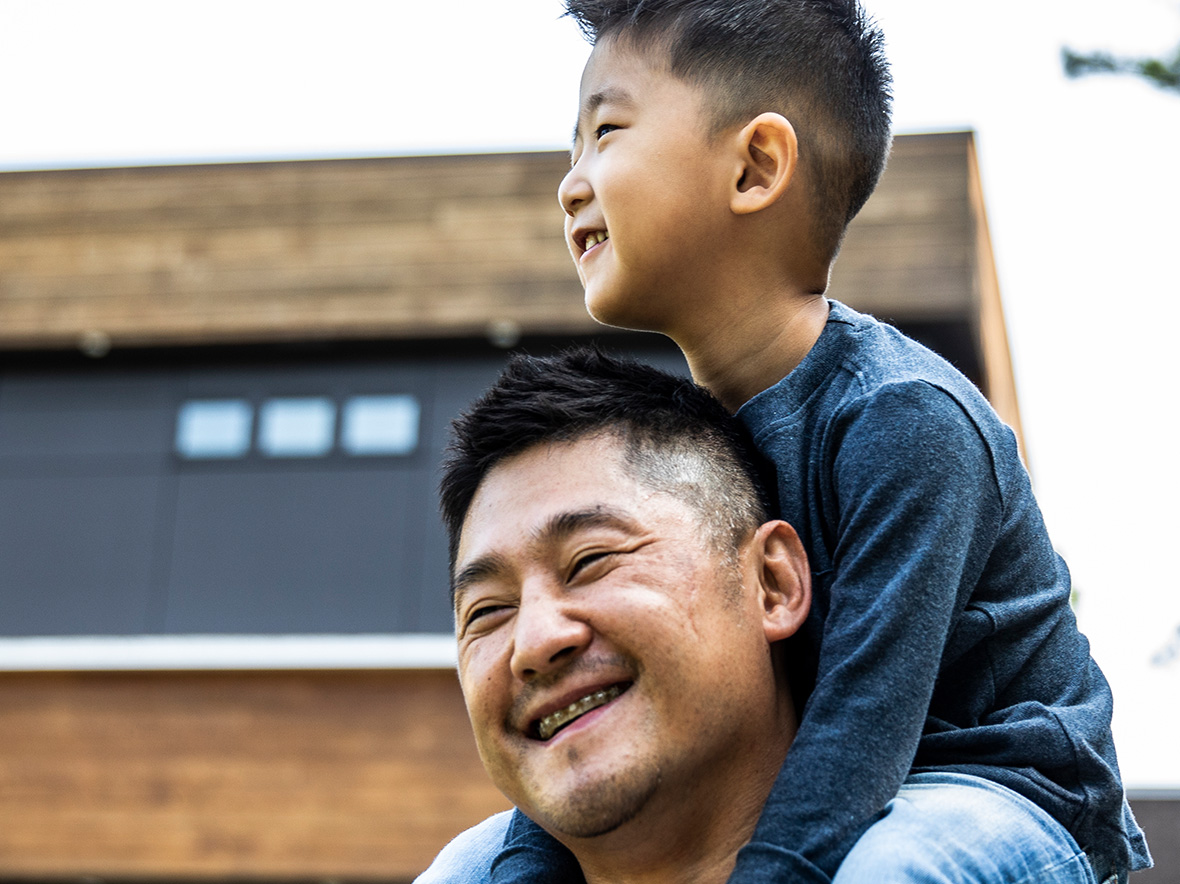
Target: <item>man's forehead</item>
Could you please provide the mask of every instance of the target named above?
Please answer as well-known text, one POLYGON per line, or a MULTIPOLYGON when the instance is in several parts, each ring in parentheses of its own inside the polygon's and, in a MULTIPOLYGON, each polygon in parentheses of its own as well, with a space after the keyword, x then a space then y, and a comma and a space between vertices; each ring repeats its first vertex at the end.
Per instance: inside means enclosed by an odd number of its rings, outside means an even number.
POLYGON ((475 492, 460 531, 458 560, 462 560, 464 549, 473 545, 476 535, 482 537, 494 531, 497 536, 525 538, 538 535, 552 520, 561 520, 563 513, 599 510, 623 511, 627 501, 633 500, 636 480, 626 466, 625 445, 622 439, 610 433, 598 433, 570 440, 550 441, 531 446, 504 459, 488 470, 475 492))

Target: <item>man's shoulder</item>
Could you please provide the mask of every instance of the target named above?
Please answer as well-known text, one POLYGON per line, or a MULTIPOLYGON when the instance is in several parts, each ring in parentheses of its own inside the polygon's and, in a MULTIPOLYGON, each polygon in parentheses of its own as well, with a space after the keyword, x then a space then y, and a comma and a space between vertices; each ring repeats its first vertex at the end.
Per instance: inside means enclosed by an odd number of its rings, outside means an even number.
POLYGON ((511 817, 511 810, 496 814, 460 834, 441 851, 428 869, 416 879, 415 884, 480 884, 491 880, 490 873, 492 862, 500 851, 511 817))

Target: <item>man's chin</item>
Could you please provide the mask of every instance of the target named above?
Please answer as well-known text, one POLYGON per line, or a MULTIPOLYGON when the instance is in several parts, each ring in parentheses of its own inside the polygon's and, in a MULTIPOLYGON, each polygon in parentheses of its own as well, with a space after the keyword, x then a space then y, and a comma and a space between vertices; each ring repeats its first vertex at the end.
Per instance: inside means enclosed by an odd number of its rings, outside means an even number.
POLYGON ((657 771, 619 774, 589 783, 583 783, 569 790, 568 794, 556 795, 549 790, 530 806, 522 808, 526 814, 560 841, 583 840, 607 836, 629 823, 639 815, 652 799, 659 785, 660 778, 657 771))

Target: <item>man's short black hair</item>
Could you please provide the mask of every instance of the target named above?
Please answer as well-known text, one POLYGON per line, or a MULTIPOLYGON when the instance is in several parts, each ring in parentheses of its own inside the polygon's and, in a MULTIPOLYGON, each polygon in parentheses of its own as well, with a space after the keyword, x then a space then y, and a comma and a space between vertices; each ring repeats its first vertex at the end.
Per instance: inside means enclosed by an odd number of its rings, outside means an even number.
POLYGON ((872 194, 885 165, 891 145, 892 80, 885 57, 883 35, 856 0, 566 0, 566 9, 592 44, 610 37, 663 56, 670 74, 703 89, 711 106, 712 129, 715 134, 766 112, 778 112, 792 122, 799 140, 801 171, 811 187, 817 244, 834 258, 848 224, 872 194))
POLYGON ((451 442, 444 461, 440 489, 441 510, 448 535, 452 572, 464 519, 483 479, 499 462, 540 444, 570 442, 601 434, 614 435, 623 443, 627 466, 641 483, 691 500, 716 540, 736 547, 742 537, 766 520, 768 509, 762 470, 742 425, 710 393, 685 377, 668 373, 632 359, 608 355, 595 348, 582 347, 546 359, 515 354, 495 384, 451 424, 451 442))

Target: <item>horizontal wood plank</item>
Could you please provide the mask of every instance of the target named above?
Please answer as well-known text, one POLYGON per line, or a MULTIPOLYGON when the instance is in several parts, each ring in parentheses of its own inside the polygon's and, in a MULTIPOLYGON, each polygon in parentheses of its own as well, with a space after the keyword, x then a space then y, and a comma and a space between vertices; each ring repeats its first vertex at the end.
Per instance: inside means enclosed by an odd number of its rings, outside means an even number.
POLYGON ((507 805, 482 772, 454 672, 182 673, 2 674, 0 682, 0 876, 351 877, 411 879, 455 833, 507 805))
MULTIPOLYGON (((584 333, 596 328, 585 315, 578 281, 564 243, 556 190, 569 164, 564 152, 0 173, 0 348, 74 347, 85 335, 101 332, 116 346, 187 344, 360 337, 430 337, 481 334, 490 323, 511 319, 526 333, 584 333)), ((880 187, 852 226, 833 278, 833 295, 875 313, 887 304, 894 318, 937 317, 974 310, 978 296, 975 233, 968 194, 969 134, 900 136, 880 187)))

